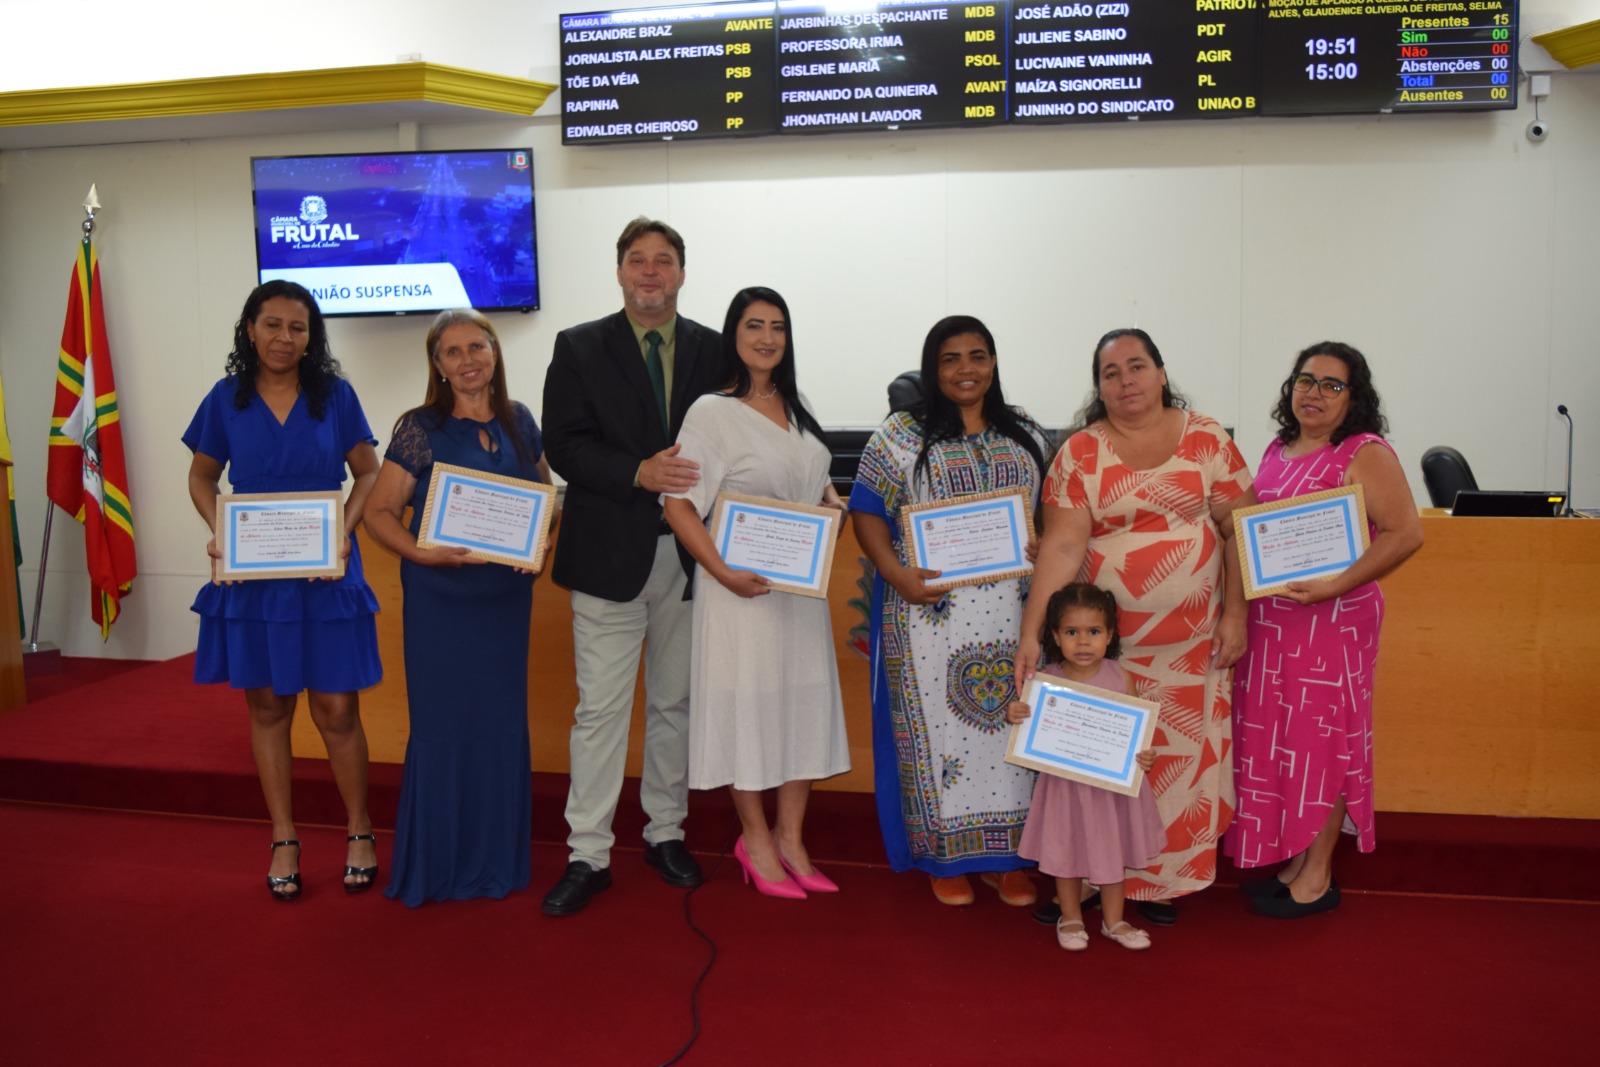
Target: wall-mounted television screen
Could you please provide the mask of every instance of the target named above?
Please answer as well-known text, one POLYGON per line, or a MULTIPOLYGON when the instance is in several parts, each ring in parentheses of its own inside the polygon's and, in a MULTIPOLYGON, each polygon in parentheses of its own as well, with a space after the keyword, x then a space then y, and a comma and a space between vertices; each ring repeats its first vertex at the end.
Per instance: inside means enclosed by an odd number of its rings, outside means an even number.
POLYGON ((484 310, 535 310, 539 304, 531 150, 519 149, 252 158, 258 270, 261 282, 281 278, 298 282, 312 292, 326 315, 406 314, 469 306, 484 310))

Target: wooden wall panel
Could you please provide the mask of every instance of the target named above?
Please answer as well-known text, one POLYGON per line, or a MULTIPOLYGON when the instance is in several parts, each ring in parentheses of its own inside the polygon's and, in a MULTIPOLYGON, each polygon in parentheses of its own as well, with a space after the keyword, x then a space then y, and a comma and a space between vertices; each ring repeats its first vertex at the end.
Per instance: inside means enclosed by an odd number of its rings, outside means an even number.
MULTIPOLYGON (((1459 519, 1424 513, 1425 546, 1383 585, 1389 604, 1377 671, 1376 722, 1377 799, 1380 810, 1600 819, 1600 714, 1594 710, 1600 687, 1600 522, 1520 519, 1459 519)), ((534 769, 565 774, 572 711, 576 703, 568 595, 543 575, 536 584, 528 686, 534 769)), ((873 787, 867 661, 852 646, 851 630, 863 622, 860 552, 848 528, 836 552, 830 599, 854 770, 820 787, 867 792, 873 787)), ((374 761, 403 762, 407 720, 401 650, 397 561, 362 536, 367 573, 385 609, 378 625, 387 678, 361 698, 374 761)), ((325 756, 307 715, 295 724, 296 755, 325 756)), ((627 773, 638 774, 643 700, 636 702, 627 773)))
MULTIPOLYGON (((568 738, 578 697, 574 676, 570 602, 568 593, 543 573, 535 583, 528 680, 530 733, 533 767, 535 771, 568 772, 568 738)), ((372 761, 403 763, 409 721, 404 674, 398 558, 370 540, 364 528, 358 533, 366 575, 383 608, 378 620, 379 644, 385 672, 384 682, 360 695, 372 761)), ((861 574, 860 554, 848 525, 836 552, 829 596, 854 770, 819 785, 825 789, 871 791, 871 738, 866 659, 850 648, 850 630, 864 621, 861 611, 849 602, 863 597, 856 584, 861 574)), ((296 756, 326 758, 326 751, 307 714, 295 717, 292 745, 296 756)), ((640 774, 643 727, 642 667, 634 709, 626 774, 640 774)))
MULTIPOLYGON (((27 702, 22 649, 23 645, 19 614, 18 571, 10 562, 15 558, 14 534, 8 517, 0 517, 0 560, 5 561, 0 567, 0 635, 6 635, 0 641, 0 712, 21 706, 27 702)), ((8 470, 13 464, 0 458, 0 487, 4 487, 8 470)))
POLYGON ((1382 810, 1600 819, 1600 719, 1595 704, 1600 688, 1600 522, 1584 520, 1457 518, 1424 511, 1425 546, 1383 584, 1388 605, 1377 673, 1375 705, 1377 805, 1382 810))

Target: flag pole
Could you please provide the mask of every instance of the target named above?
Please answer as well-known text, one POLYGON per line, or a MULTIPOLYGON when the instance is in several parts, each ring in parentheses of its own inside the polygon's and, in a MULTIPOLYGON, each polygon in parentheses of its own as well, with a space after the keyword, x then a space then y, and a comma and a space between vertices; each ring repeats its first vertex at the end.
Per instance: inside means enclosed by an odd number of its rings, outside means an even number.
MULTIPOLYGON (((49 674, 60 673, 60 649, 52 643, 38 641, 45 579, 55 506, 47 497, 46 515, 41 549, 31 632, 29 639, 24 646, 24 657, 36 673, 49 674)), ((92 239, 96 213, 100 207, 97 195, 96 186, 92 184, 83 206, 86 216, 81 225, 84 240, 92 239)))
POLYGON ((45 573, 51 534, 54 504, 47 507, 40 558, 40 562, 30 639, 24 646, 24 657, 39 657, 39 661, 59 659, 59 648, 48 642, 41 644, 38 639, 40 616, 44 587, 45 573))

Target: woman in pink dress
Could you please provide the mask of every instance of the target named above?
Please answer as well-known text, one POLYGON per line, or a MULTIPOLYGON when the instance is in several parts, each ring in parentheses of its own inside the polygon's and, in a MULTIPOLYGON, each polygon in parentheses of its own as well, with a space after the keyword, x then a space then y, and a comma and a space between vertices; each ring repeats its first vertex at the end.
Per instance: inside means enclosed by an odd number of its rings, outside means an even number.
POLYGON ((1332 876, 1332 856, 1340 828, 1355 835, 1361 853, 1374 849, 1372 778, 1372 684, 1385 603, 1376 581, 1411 555, 1422 543, 1421 524, 1399 461, 1380 433, 1387 429, 1365 357, 1347 344, 1325 341, 1302 351, 1282 388, 1275 416, 1281 429, 1264 454, 1255 481, 1256 496, 1264 503, 1350 485, 1362 486, 1371 545, 1349 569, 1330 579, 1291 582, 1284 594, 1254 600, 1248 619, 1248 650, 1235 669, 1233 761, 1238 814, 1225 840, 1225 854, 1242 869, 1290 860, 1279 873, 1244 887, 1254 909, 1267 916, 1293 918, 1337 907, 1341 891, 1332 876))
POLYGON ((1171 391, 1160 352, 1145 331, 1120 328, 1099 339, 1093 358, 1094 394, 1052 465, 1043 493, 1044 530, 1016 658, 1019 687, 1040 660, 1040 628, 1049 595, 1073 579, 1111 590, 1121 610, 1122 665, 1142 697, 1162 705, 1153 743, 1157 756, 1150 778, 1167 835, 1165 850, 1154 862, 1128 873, 1125 890, 1148 921, 1167 926, 1177 919, 1173 898, 1207 887, 1215 878, 1217 843, 1233 816, 1228 669, 1244 650, 1246 608, 1230 537, 1232 508, 1253 503, 1248 466, 1225 430, 1212 419, 1192 411, 1171 391))

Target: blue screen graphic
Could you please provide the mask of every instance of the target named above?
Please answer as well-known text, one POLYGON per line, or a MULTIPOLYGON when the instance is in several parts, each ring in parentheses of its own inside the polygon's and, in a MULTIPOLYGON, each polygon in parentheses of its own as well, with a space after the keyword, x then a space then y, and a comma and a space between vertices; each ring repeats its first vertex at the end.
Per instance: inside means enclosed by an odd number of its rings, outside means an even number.
POLYGON ((531 153, 527 148, 472 151, 254 158, 253 167, 258 263, 261 281, 285 277, 309 288, 327 315, 390 314, 433 311, 469 305, 481 309, 536 309, 539 305, 531 153))

